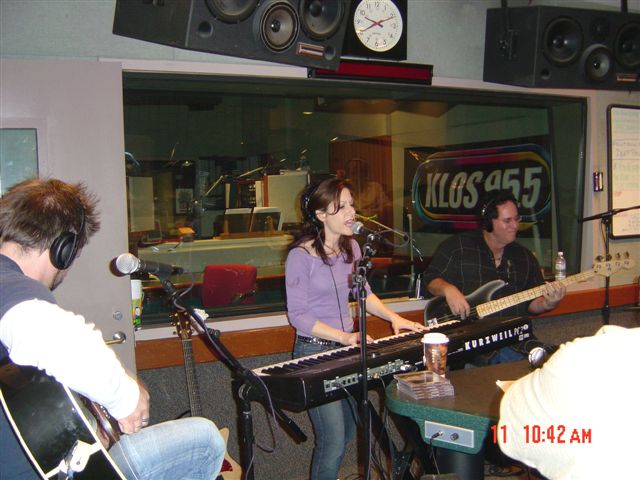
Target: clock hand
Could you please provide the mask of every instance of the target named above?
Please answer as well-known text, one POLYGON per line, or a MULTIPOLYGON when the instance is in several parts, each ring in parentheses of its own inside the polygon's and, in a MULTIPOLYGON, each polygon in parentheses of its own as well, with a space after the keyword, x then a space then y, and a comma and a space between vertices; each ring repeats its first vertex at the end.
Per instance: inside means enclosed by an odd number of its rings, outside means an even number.
POLYGON ((382 19, 378 21, 374 21, 366 17, 365 18, 371 22, 372 22, 372 24, 364 29, 360 30, 360 32, 363 32, 373 27, 377 26, 382 27, 382 23, 392 19, 393 18, 395 18, 392 16, 385 19, 382 19))

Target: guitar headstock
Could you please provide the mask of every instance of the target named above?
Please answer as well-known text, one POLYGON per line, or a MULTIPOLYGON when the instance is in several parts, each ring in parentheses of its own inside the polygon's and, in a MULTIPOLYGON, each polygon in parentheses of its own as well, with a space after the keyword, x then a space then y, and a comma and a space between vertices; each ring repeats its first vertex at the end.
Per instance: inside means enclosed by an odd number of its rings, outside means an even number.
POLYGON ((594 273, 605 276, 609 276, 617 272, 622 269, 629 269, 635 266, 635 261, 631 259, 629 253, 626 252, 623 254, 618 253, 614 256, 609 255, 608 258, 601 256, 596 257, 593 267, 594 273))
POLYGON ((191 337, 193 330, 191 319, 189 313, 185 310, 176 310, 171 313, 171 322, 176 328, 177 333, 179 337, 183 339, 187 339, 191 337))

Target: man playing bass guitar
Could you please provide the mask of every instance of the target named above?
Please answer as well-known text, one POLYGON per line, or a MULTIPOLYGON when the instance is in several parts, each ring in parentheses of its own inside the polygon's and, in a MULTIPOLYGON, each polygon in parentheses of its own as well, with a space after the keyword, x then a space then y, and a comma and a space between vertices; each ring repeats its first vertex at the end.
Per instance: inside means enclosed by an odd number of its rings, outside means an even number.
MULTIPOLYGON (((503 297, 545 284, 542 295, 530 301, 517 304, 499 313, 504 316, 522 316, 546 312, 556 307, 566 293, 566 287, 558 282, 545 283, 538 262, 531 251, 516 241, 520 218, 517 201, 510 191, 499 191, 492 194, 485 203, 481 212, 481 228, 450 237, 439 245, 425 273, 425 284, 429 293, 442 298, 451 313, 464 319, 473 318, 475 301, 470 294, 474 293, 481 297, 491 296, 493 288, 483 292, 482 287, 495 280, 501 280, 507 284, 497 290, 493 298, 503 297)), ((516 347, 505 347, 474 363, 498 363, 518 360, 524 358, 523 352, 516 347)), ((477 298, 477 303, 485 302, 492 298, 477 298)))

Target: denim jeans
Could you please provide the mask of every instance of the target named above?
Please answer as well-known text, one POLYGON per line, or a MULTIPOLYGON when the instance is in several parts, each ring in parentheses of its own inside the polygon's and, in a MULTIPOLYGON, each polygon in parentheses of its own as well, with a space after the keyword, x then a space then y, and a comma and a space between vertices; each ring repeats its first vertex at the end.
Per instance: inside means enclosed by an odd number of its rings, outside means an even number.
POLYGON ((128 480, 163 480, 215 480, 222 466, 226 445, 216 426, 210 420, 194 417, 166 422, 148 427, 135 434, 123 436, 108 452, 128 480))
MULTIPOLYGON (((336 480, 345 452, 346 447, 355 435, 356 427, 357 406, 353 399, 343 399, 307 410, 313 427, 315 436, 315 444, 311 466, 311 480, 336 480)), ((304 343, 297 340, 294 346, 293 358, 315 354, 335 348, 335 347, 304 343)))

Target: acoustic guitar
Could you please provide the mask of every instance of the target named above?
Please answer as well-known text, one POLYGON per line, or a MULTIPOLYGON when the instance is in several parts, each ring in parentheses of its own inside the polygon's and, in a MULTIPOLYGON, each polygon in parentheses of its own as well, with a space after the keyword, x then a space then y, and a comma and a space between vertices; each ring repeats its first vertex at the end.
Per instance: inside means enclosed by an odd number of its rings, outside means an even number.
MULTIPOLYGON (((465 298, 471 307, 471 312, 467 320, 479 319, 527 301, 535 299, 543 294, 545 286, 543 285, 526 290, 494 300, 490 300, 495 292, 507 284, 501 280, 495 280, 485 284, 470 294, 466 295, 465 298)), ((627 253, 623 256, 609 261, 596 260, 591 270, 567 277, 559 282, 566 286, 586 280, 596 275, 609 276, 622 269, 631 269, 636 263, 628 257, 627 253)), ((427 300, 424 312, 424 319, 425 325, 436 325, 443 321, 461 318, 457 315, 452 313, 447 304, 445 297, 439 296, 427 300)))
POLYGON ((118 440, 120 431, 116 420, 111 417, 103 407, 72 391, 35 367, 18 366, 7 360, 0 367, 0 400, 4 411, 17 437, 35 468, 42 478, 73 479, 126 479, 106 450, 118 440))
MULTIPOLYGON (((172 324, 176 327, 176 332, 181 339, 182 345, 185 372, 190 410, 181 416, 189 412, 192 417, 198 416, 202 416, 202 406, 198 381, 195 366, 192 343, 192 339, 193 329, 190 314, 186 311, 177 310, 171 313, 172 324)), ((225 457, 220 474, 224 480, 239 480, 243 474, 239 464, 232 459, 225 449, 225 457)), ((227 444, 229 433, 228 428, 223 428, 219 430, 227 444)))
POLYGON ((190 411, 180 415, 183 416, 188 412, 193 417, 202 416, 202 406, 198 381, 196 373, 192 344, 192 327, 190 315, 187 311, 177 310, 171 313, 172 324, 176 327, 176 332, 182 342, 182 347, 189 403, 190 411))

